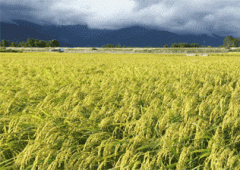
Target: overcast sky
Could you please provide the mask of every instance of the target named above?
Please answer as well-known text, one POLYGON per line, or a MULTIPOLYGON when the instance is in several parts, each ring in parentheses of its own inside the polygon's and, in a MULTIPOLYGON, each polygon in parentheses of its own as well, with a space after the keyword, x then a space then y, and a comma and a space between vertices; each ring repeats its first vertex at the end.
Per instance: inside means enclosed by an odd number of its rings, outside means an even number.
POLYGON ((80 24, 86 25, 90 28, 105 29, 118 29, 136 25, 141 26, 148 27, 180 34, 216 34, 222 36, 232 35, 234 37, 240 37, 240 0, 228 0, 224 1, 220 0, 54 0, 5 0, 0 2, 0 21, 10 21, 13 19, 21 19, 26 20, 40 24, 73 25, 80 24))

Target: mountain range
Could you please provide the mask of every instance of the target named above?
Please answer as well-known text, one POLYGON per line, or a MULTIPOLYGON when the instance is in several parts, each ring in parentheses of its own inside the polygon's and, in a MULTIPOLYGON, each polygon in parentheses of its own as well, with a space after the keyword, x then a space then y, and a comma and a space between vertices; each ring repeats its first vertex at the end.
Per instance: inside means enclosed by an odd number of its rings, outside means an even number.
POLYGON ((100 47, 107 44, 120 44, 132 47, 161 47, 166 44, 171 45, 172 43, 176 43, 185 42, 189 44, 193 43, 197 43, 201 46, 202 45, 208 46, 217 47, 223 44, 224 37, 219 36, 214 34, 211 37, 205 34, 199 35, 188 34, 182 35, 177 34, 166 31, 161 31, 156 29, 152 29, 139 26, 134 26, 117 30, 109 30, 91 29, 84 25, 67 25, 63 26, 51 25, 41 25, 23 20, 13 20, 13 23, 5 22, 0 22, 0 29, 1 34, 0 39, 10 40, 18 43, 22 41, 27 41, 28 38, 32 38, 42 40, 48 40, 57 39, 59 42, 61 47, 100 47))

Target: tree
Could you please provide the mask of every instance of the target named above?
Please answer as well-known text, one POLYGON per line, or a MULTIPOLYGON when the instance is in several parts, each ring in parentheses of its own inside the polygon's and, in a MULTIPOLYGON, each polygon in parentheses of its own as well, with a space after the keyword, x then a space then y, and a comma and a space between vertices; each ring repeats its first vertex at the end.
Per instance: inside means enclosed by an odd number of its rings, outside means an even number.
POLYGON ((19 47, 28 47, 28 44, 25 42, 23 41, 19 43, 19 47))
POLYGON ((52 48, 53 47, 59 47, 59 42, 55 39, 51 41, 52 48))
POLYGON ((32 38, 30 39, 29 37, 27 40, 27 43, 29 47, 35 47, 35 42, 34 44, 35 40, 32 38))
POLYGON ((109 44, 105 45, 102 47, 109 48, 114 48, 116 46, 109 44))
POLYGON ((34 40, 34 45, 35 47, 39 47, 39 40, 37 39, 34 40))
POLYGON ((168 46, 168 44, 163 45, 164 48, 167 48, 168 46))
POLYGON ((223 42, 223 47, 238 47, 239 41, 240 39, 238 38, 234 38, 231 36, 226 36, 223 42))
POLYGON ((170 46, 173 47, 180 47, 179 44, 175 43, 174 43, 170 46))
POLYGON ((13 41, 12 41, 10 46, 13 47, 17 47, 17 44, 13 41))
POLYGON ((189 47, 188 43, 184 42, 177 44, 180 45, 178 46, 182 48, 185 47, 189 47))
POLYGON ((9 45, 9 41, 7 41, 3 39, 2 38, 1 45, 3 47, 8 47, 9 45))
POLYGON ((11 43, 8 39, 6 42, 7 46, 5 47, 9 47, 11 43))
POLYGON ((46 42, 43 40, 39 40, 38 46, 41 47, 46 47, 46 42))
POLYGON ((234 40, 234 47, 238 47, 239 45, 240 38, 234 38, 233 42, 234 40))
POLYGON ((46 41, 46 47, 52 47, 52 45, 51 41, 46 41))
POLYGON ((121 48, 121 44, 119 44, 115 47, 120 48, 121 48))
POLYGON ((192 47, 199 47, 199 44, 195 43, 193 43, 189 46, 192 47))

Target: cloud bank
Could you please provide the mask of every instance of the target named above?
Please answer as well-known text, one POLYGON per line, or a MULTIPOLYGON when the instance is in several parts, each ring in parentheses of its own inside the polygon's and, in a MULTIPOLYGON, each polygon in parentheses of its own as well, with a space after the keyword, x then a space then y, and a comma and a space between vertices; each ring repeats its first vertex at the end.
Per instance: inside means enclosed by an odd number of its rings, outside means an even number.
POLYGON ((82 25, 86 25, 90 28, 101 29, 118 29, 137 25, 180 34, 206 34, 210 35, 215 34, 222 36, 231 35, 235 37, 240 37, 240 3, 236 0, 229 1, 213 0, 147 0, 60 0, 56 1, 50 0, 20 0, 7 0, 9 1, 0 2, 0 11, 1 21, 6 21, 10 22, 14 19, 21 19, 26 20, 40 24, 73 25, 81 24, 82 25))

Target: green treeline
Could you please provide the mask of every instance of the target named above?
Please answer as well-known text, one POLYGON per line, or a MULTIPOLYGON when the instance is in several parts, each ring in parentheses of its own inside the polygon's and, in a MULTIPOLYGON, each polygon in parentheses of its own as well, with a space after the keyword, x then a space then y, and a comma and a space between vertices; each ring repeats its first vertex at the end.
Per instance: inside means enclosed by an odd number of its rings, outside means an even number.
POLYGON ((56 39, 47 41, 43 40, 33 39, 34 38, 29 38, 28 37, 27 42, 21 41, 23 42, 17 43, 16 42, 2 39, 2 41, 0 43, 0 47, 59 47, 59 43, 56 39))
POLYGON ((107 44, 101 47, 106 48, 126 48, 126 45, 122 46, 123 45, 119 44, 116 46, 113 44, 107 44))
MULTIPOLYGON (((180 43, 176 44, 178 43, 174 43, 170 46, 173 47, 175 47, 173 48, 178 47, 199 47, 199 44, 196 43, 190 44, 183 42, 184 43, 180 43)), ((126 45, 122 46, 123 45, 119 44, 116 46, 113 44, 107 44, 101 47, 106 48, 126 48, 126 45)), ((166 45, 163 45, 164 49, 165 48, 169 47, 167 43, 166 45)), ((206 46, 202 46, 200 47, 204 47, 206 46)))
POLYGON ((199 44, 195 43, 190 44, 183 42, 181 43, 177 43, 179 44, 176 43, 174 43, 170 46, 175 48, 176 47, 182 48, 185 47, 199 47, 199 44))
MULTIPOLYGON (((28 38, 26 43, 23 41, 19 43, 17 43, 13 41, 5 40, 3 39, 0 43, 0 47, 59 47, 59 43, 56 39, 47 41, 43 40, 34 39, 32 38, 28 38)), ((218 47, 224 47, 228 48, 233 47, 239 47, 239 44, 240 38, 234 38, 231 36, 226 36, 223 42, 223 45, 218 47)), ((183 48, 200 47, 200 45, 197 43, 195 43, 189 44, 185 42, 180 42, 182 43, 174 43, 170 46, 167 44, 162 46, 165 48, 169 47, 178 48, 183 48)), ((119 44, 115 46, 114 44, 107 44, 101 47, 106 48, 126 48, 126 45, 123 45, 119 44)), ((201 47, 205 47, 205 45, 202 45, 201 47)), ((207 46, 210 47, 212 46, 207 46)))
MULTIPOLYGON (((239 42, 240 38, 234 38, 231 36, 226 36, 223 42, 223 45, 219 47, 228 47, 226 48, 233 47, 237 47, 239 46, 239 42)), ((182 43, 172 43, 170 47, 176 48, 191 48, 191 47, 193 48, 200 47, 201 46, 198 43, 195 43, 189 44, 185 42, 180 42, 182 43)), ((116 46, 113 44, 107 44, 101 47, 106 48, 126 48, 126 45, 122 46, 123 45, 119 44, 116 46)), ((169 46, 170 45, 166 44, 162 46, 165 48, 169 47, 169 46)), ((201 47, 205 47, 205 45, 202 45, 201 47)), ((207 46, 210 47, 212 46, 207 46)))

